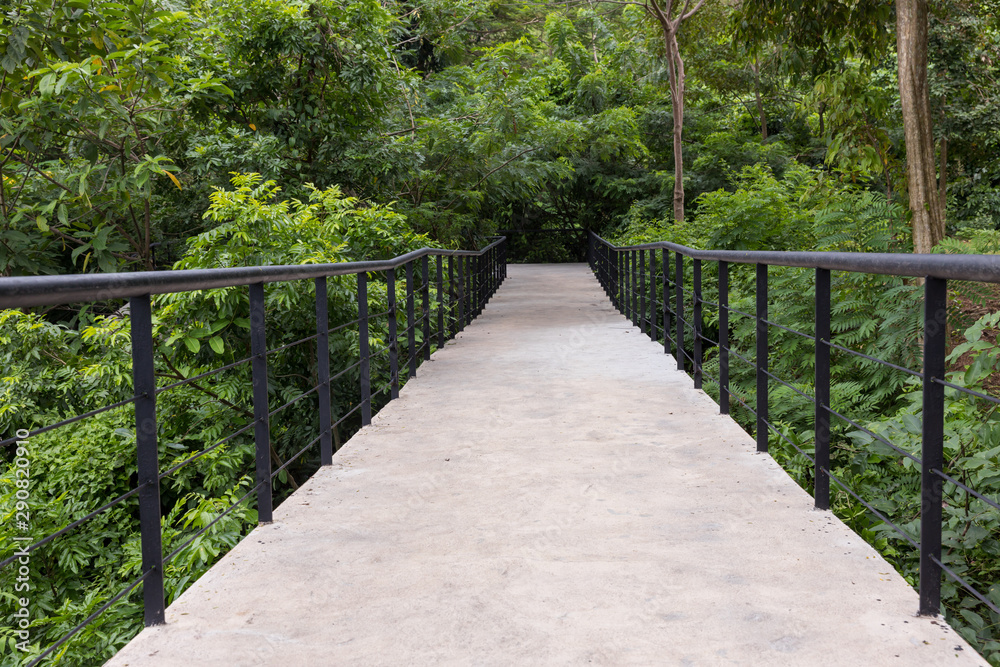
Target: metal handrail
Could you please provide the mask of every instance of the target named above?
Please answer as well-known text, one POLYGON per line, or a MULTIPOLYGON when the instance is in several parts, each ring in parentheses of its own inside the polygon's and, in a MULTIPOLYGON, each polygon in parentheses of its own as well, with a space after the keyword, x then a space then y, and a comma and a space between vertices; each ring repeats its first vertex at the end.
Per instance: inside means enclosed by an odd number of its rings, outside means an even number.
POLYGON ((20 452, 21 441, 117 407, 134 404, 136 421, 137 481, 134 489, 29 546, 19 547, 15 556, 0 562, 0 569, 133 496, 138 496, 142 576, 33 659, 28 667, 38 664, 118 600, 142 583, 145 625, 156 625, 165 622, 164 564, 248 498, 256 494, 259 521, 266 524, 273 518, 272 479, 319 442, 321 465, 331 465, 333 454, 332 430, 359 409, 361 426, 371 424, 373 398, 388 390, 389 401, 399 396, 399 345, 408 352, 407 377, 416 376, 418 355, 430 359, 431 315, 429 257, 436 256, 437 329, 435 338, 439 347, 473 321, 506 278, 506 238, 502 236, 478 251, 423 248, 388 260, 304 265, 286 265, 132 273, 0 278, 0 308, 17 308, 129 298, 134 397, 33 431, 21 431, 0 445, 17 444, 20 452), (249 286, 250 357, 163 387, 156 387, 151 295, 243 286, 249 286), (253 420, 233 433, 164 472, 159 467, 156 400, 158 393, 248 362, 251 366, 253 420), (255 446, 255 486, 165 557, 163 553, 159 485, 164 477, 252 428, 255 446), (315 281, 316 333, 270 350, 266 345, 265 283, 311 280, 315 281), (315 339, 317 384, 279 407, 270 409, 268 390, 268 355, 315 339), (318 394, 319 434, 273 472, 270 463, 270 417, 311 394, 318 394), (329 322, 327 277, 345 275, 357 276, 358 318, 331 328, 329 322), (359 360, 333 376, 330 371, 329 334, 353 324, 358 326, 359 360), (335 422, 331 413, 331 382, 357 367, 361 400, 335 422), (386 272, 388 311, 377 314, 368 314, 368 274, 386 272), (370 324, 374 318, 388 315, 386 349, 373 354, 370 348, 370 324), (372 393, 371 361, 388 352, 389 384, 372 393), (405 301, 396 295, 396 269, 405 268, 405 301), (417 349, 415 336, 418 325, 422 325, 423 344, 417 349), (398 332, 397 318, 405 318, 406 325, 398 332), (448 257, 447 278, 442 263, 448 257), (420 285, 415 283, 418 266, 420 285))
MULTIPOLYGON (((823 251, 755 251, 701 250, 669 242, 656 242, 646 244, 627 246, 613 246, 616 251, 649 250, 662 249, 678 253, 695 260, 720 261, 731 263, 821 269, 918 278, 929 277, 944 279, 995 283, 1000 282, 1000 255, 961 255, 882 253, 858 253, 823 251)), ((592 232, 593 236, 604 243, 608 242, 592 232)))
POLYGON ((264 266, 118 273, 11 277, 0 277, 0 308, 4 309, 83 302, 90 302, 135 296, 223 288, 263 282, 278 282, 393 270, 425 256, 468 257, 479 257, 505 241, 504 236, 480 250, 476 251, 423 248, 388 260, 298 265, 268 265, 264 266))
MULTIPOLYGON (((949 576, 998 614, 1000 607, 986 599, 964 578, 942 565, 943 488, 943 458, 945 386, 999 404, 1000 400, 946 381, 947 280, 1000 283, 1000 256, 872 253, 699 250, 667 241, 618 247, 591 232, 588 250, 589 263, 615 307, 655 340, 661 330, 665 354, 674 350, 678 370, 685 370, 685 360, 691 361, 695 389, 701 389, 703 376, 703 341, 719 347, 719 378, 708 378, 719 387, 719 412, 728 415, 730 400, 734 399, 755 416, 757 451, 768 452, 769 429, 784 437, 769 419, 769 384, 771 380, 798 391, 768 370, 769 328, 778 328, 812 340, 815 350, 815 397, 803 394, 815 407, 814 497, 816 509, 830 509, 830 481, 834 481, 918 548, 920 556, 919 614, 935 615, 940 611, 942 575, 949 576), (831 271, 920 278, 924 281, 923 369, 920 373, 833 343, 831 328, 831 271), (839 350, 917 376, 922 382, 923 400, 921 456, 916 457, 830 407, 830 350, 839 350), (919 544, 830 473, 830 423, 835 417, 860 429, 919 464, 922 481, 919 544), (768 319, 768 266, 808 268, 815 271, 815 330, 811 336, 768 319), (756 313, 741 312, 729 306, 729 267, 731 263, 755 265, 754 289, 756 313), (756 355, 751 360, 729 346, 729 313, 739 313, 755 320, 756 355), (756 405, 753 409, 729 389, 730 354, 753 367, 756 378, 756 405), (710 303, 702 298, 701 261, 718 262, 718 301, 710 303), (701 307, 707 304, 716 308, 719 316, 718 341, 711 341, 702 334, 701 307), (690 289, 685 288, 684 258, 694 261, 690 289), (694 330, 691 354, 685 347, 684 332, 694 330), (687 299, 691 307, 693 325, 685 321, 687 299), (672 268, 669 253, 675 254, 672 268), (677 327, 671 336, 671 323, 677 327)), ((996 509, 1000 504, 963 485, 963 489, 996 509)))

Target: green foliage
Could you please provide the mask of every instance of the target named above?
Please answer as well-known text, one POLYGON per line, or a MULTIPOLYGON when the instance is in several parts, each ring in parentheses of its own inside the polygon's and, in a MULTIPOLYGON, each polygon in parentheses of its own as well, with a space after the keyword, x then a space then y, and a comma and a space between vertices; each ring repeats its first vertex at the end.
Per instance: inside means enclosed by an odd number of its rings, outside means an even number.
MULTIPOLYGON (((217 446, 226 437, 252 422, 250 379, 244 364, 158 395, 160 470, 187 463, 161 481, 164 553, 180 549, 165 570, 169 603, 257 524, 252 496, 186 546, 182 546, 251 488, 254 465, 253 437, 247 432, 217 446)), ((231 190, 216 190, 206 215, 213 227, 192 240, 177 268, 317 263, 387 258, 433 244, 411 231, 401 215, 384 206, 371 206, 342 194, 337 187, 311 191, 308 202, 279 200, 276 184, 256 174, 236 174, 231 190)), ((12 310, 0 311, 0 353, 5 371, 0 379, 0 433, 49 424, 131 397, 131 361, 128 310, 123 308, 108 317, 81 313, 75 322, 57 325, 38 315, 12 310)), ((32 553, 32 651, 37 654, 139 576, 141 567, 134 497, 32 553)), ((134 424, 130 405, 30 438, 31 494, 31 537, 39 540, 130 490, 134 482, 134 424)), ((156 296, 154 328, 157 382, 161 387, 248 358, 249 314, 245 290, 235 288, 156 296)), ((141 596, 133 591, 67 644, 62 661, 76 665, 103 663, 142 627, 141 596)), ((315 333, 313 281, 273 284, 266 290, 266 310, 281 321, 268 322, 269 348, 278 348, 315 333)), ((311 342, 268 355, 271 404, 283 405, 312 388, 316 349, 311 342)), ((315 400, 297 402, 271 419, 272 461, 277 468, 316 436, 315 400)), ((345 328, 329 336, 334 372, 346 371, 334 385, 334 415, 344 415, 358 399, 358 374, 350 368, 358 355, 356 329, 345 328)), ((0 483, 0 541, 11 545, 16 529, 16 467, 5 457, 0 483)), ((334 327, 357 319, 356 286, 352 279, 328 278, 330 323, 334 327)), ((278 501, 319 465, 315 447, 278 476, 278 501)), ((386 311, 386 286, 376 280, 370 285, 369 312, 386 311)), ((386 349, 387 324, 383 317, 372 321, 373 354, 386 349)), ((13 655, 13 623, 5 622, 0 641, 5 661, 13 655)), ((14 591, 15 568, 0 571, 0 590, 14 591)), ((0 613, 9 622, 17 602, 5 593, 0 613)), ((376 365, 372 384, 378 388, 389 380, 387 371, 376 365)), ((357 423, 349 421, 340 427, 347 436, 357 423)))
POLYGON ((163 150, 164 135, 175 130, 189 105, 214 102, 231 93, 211 69, 185 46, 187 37, 200 34, 200 26, 185 12, 165 10, 152 1, 123 4, 101 0, 82 2, 48 1, 15 4, 3 17, 0 38, 4 84, 0 89, 0 148, 2 152, 0 212, 0 269, 4 274, 50 272, 72 268, 114 271, 123 263, 151 267, 149 244, 153 237, 152 204, 154 191, 182 187, 175 160, 163 150))
POLYGON ((735 192, 719 191, 703 194, 699 200, 699 213, 696 224, 705 230, 705 247, 713 247, 744 250, 775 250, 811 246, 813 239, 807 213, 801 206, 801 185, 810 175, 806 169, 797 171, 784 181, 778 181, 766 166, 757 165, 744 168, 734 180, 737 185, 735 192))

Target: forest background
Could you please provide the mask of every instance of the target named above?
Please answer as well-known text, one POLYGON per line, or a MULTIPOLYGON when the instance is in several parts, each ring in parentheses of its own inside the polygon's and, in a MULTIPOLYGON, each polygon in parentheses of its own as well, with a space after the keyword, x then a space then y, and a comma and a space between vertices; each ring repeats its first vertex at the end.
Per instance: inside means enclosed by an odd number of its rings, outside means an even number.
MULTIPOLYGON (((619 242, 669 240, 703 248, 913 252, 904 101, 898 83, 897 4, 879 0, 709 0, 703 3, 576 2, 328 0, 6 0, 0 9, 0 268, 3 276, 384 259, 423 246, 474 248, 499 229, 529 233, 524 260, 572 260, 574 250, 544 229, 588 229, 619 242)), ((932 1, 926 38, 933 213, 943 226, 938 252, 994 252, 1000 249, 1000 104, 1000 20, 994 0, 932 1)), ((0 430, 5 438, 131 396, 128 315, 120 302, 0 313, 0 430)), ((129 410, 122 408, 32 439, 33 529, 41 538, 131 488, 135 438, 129 410)), ((37 551, 32 654, 37 655, 141 572, 134 507, 126 505, 37 551)), ((245 357, 246 299, 231 289, 156 299, 157 374, 164 385, 245 357)), ((919 300, 911 283, 842 276, 834 283, 836 342, 919 368, 919 300)), ((252 486, 253 441, 247 435, 201 457, 163 487, 164 550, 180 544, 252 486)), ((181 461, 249 423, 248 377, 228 372, 162 396, 161 465, 181 461)), ((915 532, 919 513, 919 473, 860 431, 834 427, 836 471, 892 519, 915 532)), ((903 376, 834 358, 834 403, 853 418, 918 450, 920 396, 903 376)), ((1000 605, 1000 515, 956 495, 947 507, 949 563, 1000 605)), ((989 392, 997 366, 995 294, 960 284, 954 291, 953 381, 989 392)), ((949 460, 986 494, 1000 491, 1000 419, 985 405, 949 397, 949 460)), ((72 665, 100 664, 142 627, 141 598, 133 592, 60 648, 57 659, 72 665)), ((256 524, 253 509, 240 508, 182 551, 166 571, 171 600, 256 524)), ((1000 664, 1000 617, 953 585, 945 585, 945 616, 995 664, 1000 664)), ((882 521, 840 491, 835 510, 915 583, 915 555, 882 521)), ((812 473, 786 440, 810 450, 811 408, 779 389, 777 414, 787 439, 774 439, 774 454, 807 489, 812 473)), ((308 335, 312 294, 303 286, 268 291, 268 308, 283 318, 276 345, 308 335)), ((808 330, 809 302, 791 270, 776 273, 772 296, 776 316, 808 330)), ((274 360, 270 392, 288 400, 310 386, 301 373, 315 357, 294 351, 274 360)), ((274 461, 288 457, 316 421, 311 408, 293 408, 274 427, 274 461)), ((806 388, 811 370, 803 343, 778 335, 777 375, 806 388)), ((332 358, 346 371, 334 395, 347 406, 358 377, 348 369, 358 336, 347 332, 331 337, 332 358)), ((0 544, 11 546, 16 471, 7 465, 0 481, 0 544)), ((330 280, 331 323, 356 318, 356 295, 350 281, 330 280)), ((2 623, 0 637, 2 664, 21 663, 12 624, 2 623)), ((13 619, 13 574, 0 570, 0 615, 13 619)), ((286 496, 318 463, 307 457, 280 478, 286 496)), ((752 405, 753 375, 734 370, 734 387, 752 405)), ((385 287, 374 283, 372 312, 385 310, 385 287)), ((752 332, 736 324, 732 340, 752 341, 752 332)), ((735 287, 751 285, 735 271, 735 287)))

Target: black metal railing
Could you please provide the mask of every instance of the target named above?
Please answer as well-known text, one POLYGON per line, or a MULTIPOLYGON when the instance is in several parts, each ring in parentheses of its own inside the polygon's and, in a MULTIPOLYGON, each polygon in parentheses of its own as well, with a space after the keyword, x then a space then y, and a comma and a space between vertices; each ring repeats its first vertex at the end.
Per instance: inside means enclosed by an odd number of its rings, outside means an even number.
POLYGON ((941 609, 942 576, 948 576, 993 612, 1000 613, 998 605, 942 561, 942 510, 944 485, 950 483, 997 511, 1000 504, 944 472, 945 387, 999 405, 1000 399, 946 381, 947 289, 949 280, 1000 283, 1000 257, 977 255, 950 256, 871 253, 698 250, 668 242, 618 247, 591 233, 588 254, 590 266, 615 307, 652 339, 662 338, 665 352, 674 354, 679 371, 690 367, 695 387, 701 389, 704 378, 717 385, 720 413, 728 414, 733 400, 754 417, 757 451, 768 452, 769 433, 774 433, 808 460, 813 468, 815 507, 829 510, 831 481, 893 529, 919 553, 919 615, 936 615, 941 609), (924 281, 922 371, 916 371, 834 343, 831 338, 831 271, 917 278, 924 281), (830 407, 832 349, 915 376, 922 384, 921 456, 916 456, 830 407), (832 419, 840 419, 912 461, 921 470, 921 504, 918 536, 912 537, 830 471, 830 427, 832 419), (802 293, 815 289, 814 331, 810 334, 769 320, 768 267, 805 267, 815 271, 813 285, 803 284, 802 293), (814 349, 813 397, 769 371, 769 332, 773 327, 812 341, 814 349), (814 407, 814 457, 808 454, 769 420, 769 389, 772 382, 808 400, 814 407), (754 314, 730 307, 730 264, 754 266, 754 314), (756 405, 748 405, 730 386, 730 362, 735 358, 751 367, 756 379, 756 405), (743 355, 730 344, 730 314, 750 319, 755 325, 755 358, 743 355), (702 262, 717 262, 717 302, 705 300, 702 282, 702 262), (703 305, 717 310, 718 334, 715 339, 705 336, 702 312, 703 305), (717 348, 718 376, 705 375, 705 345, 717 348), (685 257, 692 262, 690 278, 685 266, 685 257))
POLYGON ((129 298, 134 397, 59 422, 19 432, 0 443, 0 447, 15 446, 13 461, 27 452, 20 446, 32 437, 129 404, 134 406, 138 479, 135 488, 26 547, 15 545, 14 554, 0 561, 0 569, 17 565, 19 559, 137 495, 143 573, 28 664, 34 665, 49 656, 111 606, 142 585, 145 625, 163 624, 165 617, 164 568, 173 558, 251 496, 256 496, 259 523, 272 522, 273 502, 272 484, 276 477, 318 443, 320 466, 333 464, 333 430, 360 410, 361 426, 371 424, 374 396, 387 393, 389 401, 399 396, 401 367, 408 377, 415 377, 420 360, 430 359, 432 341, 440 348, 479 315, 506 276, 507 241, 501 236, 480 251, 447 250, 426 248, 384 261, 129 273, 0 278, 0 308, 22 308, 129 298), (188 292, 248 285, 250 357, 158 388, 156 381, 152 295, 188 292), (248 424, 167 470, 161 470, 157 438, 157 394, 245 364, 251 366, 253 419, 248 424), (169 475, 252 429, 255 438, 255 486, 167 555, 162 552, 160 482, 169 475), (265 310, 265 284, 307 280, 315 282, 316 334, 277 348, 268 349, 265 310), (316 340, 316 385, 273 410, 268 397, 268 355, 316 340), (318 395, 319 433, 275 470, 271 470, 271 417, 312 394, 318 395), (358 317, 331 328, 329 323, 327 278, 356 275, 358 317), (331 377, 329 334, 356 325, 359 338, 358 360, 331 377), (355 369, 359 370, 360 400, 333 422, 331 387, 334 380, 355 369), (387 311, 370 315, 368 305, 369 273, 385 276, 388 305, 387 311), (387 317, 389 338, 383 350, 373 352, 370 332, 373 319, 387 317), (372 391, 372 361, 387 354, 389 384, 372 391), (433 312, 429 259, 433 257, 437 309, 433 312), (405 282, 405 301, 398 303, 396 282, 399 269, 405 282), (405 314, 405 327, 400 331, 396 322, 405 314), (419 347, 415 337, 419 328, 423 336, 419 347), (408 356, 400 360, 401 348, 408 356))

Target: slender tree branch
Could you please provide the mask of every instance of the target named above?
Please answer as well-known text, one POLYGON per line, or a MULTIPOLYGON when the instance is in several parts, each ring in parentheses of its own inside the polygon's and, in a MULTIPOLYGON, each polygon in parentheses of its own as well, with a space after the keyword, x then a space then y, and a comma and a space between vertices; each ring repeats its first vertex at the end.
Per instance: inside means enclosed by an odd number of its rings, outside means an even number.
MULTIPOLYGON (((475 189, 494 173, 505 167, 518 158, 528 153, 539 150, 543 147, 540 146, 527 149, 512 157, 497 167, 491 170, 473 185, 471 189, 475 189)), ((456 195, 444 208, 448 208, 457 201, 458 197, 456 195)))

